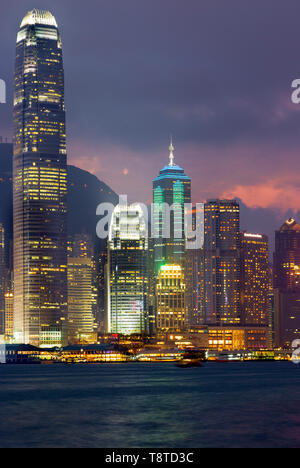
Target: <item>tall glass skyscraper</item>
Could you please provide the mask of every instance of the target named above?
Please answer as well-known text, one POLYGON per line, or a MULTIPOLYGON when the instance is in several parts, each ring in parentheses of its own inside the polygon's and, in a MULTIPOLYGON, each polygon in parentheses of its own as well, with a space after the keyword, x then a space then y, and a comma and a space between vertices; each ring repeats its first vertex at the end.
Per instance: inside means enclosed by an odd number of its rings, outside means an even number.
POLYGON ((260 234, 255 234, 244 232, 240 234, 240 272, 241 310, 241 321, 243 325, 259 325, 268 326, 269 299, 269 275, 268 252, 268 240, 267 236, 260 234))
POLYGON ((159 273, 156 287, 157 307, 157 330, 164 332, 172 331, 173 332, 185 330, 186 321, 185 312, 185 289, 183 268, 179 265, 166 265, 168 264, 162 266, 159 273))
POLYGON ((5 330, 5 297, 6 277, 5 253, 5 234, 3 225, 0 222, 0 334, 4 334, 5 330))
POLYGON ((61 39, 55 18, 50 12, 33 9, 25 16, 21 23, 17 38, 15 72, 14 107, 14 157, 13 166, 14 188, 14 309, 15 316, 14 333, 16 341, 45 346, 52 344, 60 344, 64 342, 67 311, 67 261, 66 238, 66 203, 67 181, 65 121, 64 86, 64 77, 61 39))
POLYGON ((130 206, 118 204, 115 208, 112 217, 110 228, 108 247, 108 261, 106 266, 107 302, 107 332, 112 333, 123 334, 127 335, 134 334, 142 334, 146 332, 148 327, 148 293, 149 289, 148 276, 148 228, 146 223, 145 214, 140 205, 136 203, 130 206))
POLYGON ((239 246, 239 205, 237 201, 233 200, 212 200, 205 203, 204 222, 204 291, 204 307, 205 323, 215 325, 241 324, 240 307, 240 269, 239 246))
POLYGON ((153 191, 154 213, 153 219, 154 229, 154 266, 155 274, 158 274, 162 265, 166 264, 175 264, 184 265, 185 246, 184 223, 184 203, 191 203, 191 179, 185 174, 183 169, 174 163, 174 148, 171 141, 170 148, 169 164, 163 168, 153 182, 153 191))
POLYGON ((95 341, 95 322, 93 314, 93 275, 92 242, 90 238, 86 233, 74 235, 72 239, 68 241, 68 339, 69 343, 80 343, 95 341))
POLYGON ((275 346, 280 347, 290 347, 293 341, 300 338, 300 224, 296 222, 294 218, 289 218, 275 234, 274 273, 273 283, 274 291, 274 303, 275 315, 274 319, 275 333, 275 346))

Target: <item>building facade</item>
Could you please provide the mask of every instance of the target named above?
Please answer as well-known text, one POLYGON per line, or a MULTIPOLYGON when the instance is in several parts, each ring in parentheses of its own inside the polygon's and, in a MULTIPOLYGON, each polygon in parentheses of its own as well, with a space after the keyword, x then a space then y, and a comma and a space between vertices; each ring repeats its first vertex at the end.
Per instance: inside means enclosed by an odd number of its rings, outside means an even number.
POLYGON ((134 204, 129 206, 120 204, 115 207, 111 220, 108 247, 108 259, 106 267, 106 297, 107 323, 106 328, 108 333, 129 335, 134 334, 142 334, 148 332, 148 293, 149 289, 148 270, 148 228, 143 210, 139 204, 134 204))
POLYGON ((13 298, 13 292, 8 290, 5 294, 5 338, 6 342, 9 342, 13 340, 14 327, 14 323, 13 298))
POLYGON ((204 315, 205 323, 216 325, 240 324, 241 320, 240 303, 240 270, 239 247, 239 204, 234 200, 214 200, 206 202, 204 210, 204 315))
POLYGON ((191 179, 185 174, 183 169, 174 163, 173 145, 171 142, 170 149, 169 164, 163 168, 153 182, 153 224, 154 250, 153 254, 154 258, 154 271, 157 276, 160 268, 164 264, 178 264, 184 266, 185 252, 184 215, 184 203, 191 203, 191 179))
POLYGON ((300 225, 291 217, 281 226, 280 230, 275 232, 275 248, 273 270, 274 304, 274 334, 275 346, 287 348, 291 347, 293 341, 300 338, 300 225))
POLYGON ((14 244, 14 333, 17 341, 34 345, 63 344, 66 338, 67 296, 66 205, 67 181, 65 119, 64 88, 64 76, 61 39, 55 18, 50 12, 35 9, 29 12, 22 21, 17 37, 15 72, 14 107, 14 156, 13 160, 14 244))
POLYGON ((95 327, 95 320, 93 308, 94 304, 93 288, 94 286, 93 252, 91 239, 85 234, 74 235, 74 238, 68 242, 68 343, 76 343, 93 342, 96 340, 95 327))
POLYGON ((204 204, 198 204, 192 208, 192 218, 188 224, 192 227, 192 232, 188 232, 188 239, 193 239, 193 243, 188 245, 185 255, 185 261, 186 305, 186 319, 189 326, 196 326, 205 323, 204 316, 204 247, 204 204), (200 237, 196 240, 196 236, 200 237))
POLYGON ((0 335, 3 335, 5 331, 5 296, 6 280, 6 276, 5 251, 5 234, 3 225, 0 222, 0 335))
POLYGON ((157 308, 157 332, 172 332, 181 331, 186 328, 185 294, 185 278, 182 266, 173 264, 166 264, 161 266, 158 276, 156 288, 157 308))
POLYGON ((243 232, 240 236, 240 280, 241 302, 241 323, 244 325, 256 325, 268 326, 269 310, 269 272, 268 249, 268 239, 265 235, 243 232))

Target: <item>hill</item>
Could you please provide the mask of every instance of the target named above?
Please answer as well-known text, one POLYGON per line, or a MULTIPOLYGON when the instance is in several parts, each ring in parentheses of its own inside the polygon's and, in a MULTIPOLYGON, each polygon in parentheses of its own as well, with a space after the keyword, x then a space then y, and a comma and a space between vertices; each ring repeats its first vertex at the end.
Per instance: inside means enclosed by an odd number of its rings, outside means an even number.
MULTIPOLYGON (((97 221, 96 212, 96 208, 100 202, 108 202, 116 205, 118 202, 118 195, 107 185, 89 172, 68 164, 68 233, 72 235, 84 231, 92 236, 95 243, 96 241, 96 225, 97 221)), ((7 250, 12 241, 13 231, 12 184, 12 155, 13 149, 11 143, 0 143, 0 221, 4 226, 6 234, 6 242, 7 250)), ((100 241, 98 248, 103 248, 100 241)))

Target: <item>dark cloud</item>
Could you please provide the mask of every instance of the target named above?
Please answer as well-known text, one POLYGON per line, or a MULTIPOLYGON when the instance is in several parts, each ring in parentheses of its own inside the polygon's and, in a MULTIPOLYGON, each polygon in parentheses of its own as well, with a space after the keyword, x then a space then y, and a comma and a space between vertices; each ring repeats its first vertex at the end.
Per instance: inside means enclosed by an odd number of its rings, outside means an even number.
POLYGON ((300 106, 291 104, 291 81, 300 76, 299 53, 298 49, 300 4, 298 0, 254 0, 250 1, 232 0, 221 1, 137 0, 47 0, 2 0, 0 39, 1 68, 0 77, 7 81, 9 104, 0 107, 0 134, 11 135, 12 78, 16 32, 23 15, 33 7, 50 9, 57 18, 63 39, 66 85, 67 120, 69 159, 92 171, 111 185, 116 190, 144 200, 151 198, 151 181, 167 158, 168 134, 173 132, 177 148, 176 157, 193 179, 194 200, 230 193, 234 196, 241 196, 250 209, 271 209, 274 213, 279 199, 286 204, 280 208, 283 217, 290 207, 297 212, 297 203, 290 193, 294 189, 288 179, 291 175, 294 184, 299 186, 300 160, 298 156, 300 143, 300 106), (247 193, 249 187, 252 194, 257 185, 261 198, 254 207, 253 200, 247 193), (276 190, 276 184, 281 186, 281 193, 276 190), (289 190, 289 197, 280 196, 289 190))

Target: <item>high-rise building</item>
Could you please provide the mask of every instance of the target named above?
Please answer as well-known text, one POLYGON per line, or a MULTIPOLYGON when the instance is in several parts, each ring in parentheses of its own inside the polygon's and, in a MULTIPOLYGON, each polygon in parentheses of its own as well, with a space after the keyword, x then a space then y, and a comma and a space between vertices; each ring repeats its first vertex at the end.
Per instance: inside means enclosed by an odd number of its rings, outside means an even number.
POLYGON ((5 330, 5 296, 6 276, 5 252, 5 235, 4 228, 2 224, 0 224, 0 335, 3 335, 5 330))
POLYGON ((148 331, 148 292, 149 288, 148 273, 148 228, 142 207, 138 203, 129 206, 120 204, 115 207, 111 220, 108 247, 108 258, 106 269, 107 332, 111 333, 128 335, 133 334, 142 334, 148 331))
POLYGON ((154 239, 150 236, 148 236, 148 278, 149 282, 148 305, 148 315, 149 335, 155 335, 156 325, 155 301, 156 297, 156 278, 153 267, 154 263, 154 239))
POLYGON ((184 267, 185 249, 184 218, 184 203, 191 203, 191 179, 185 174, 183 169, 174 163, 174 148, 171 141, 170 148, 169 164, 163 168, 153 182, 153 204, 154 208, 153 212, 154 242, 154 269, 156 276, 160 270, 160 267, 164 264, 178 264, 184 267))
POLYGON ((14 327, 14 323, 13 302, 13 292, 10 290, 5 293, 5 340, 8 342, 12 340, 13 339, 14 327))
POLYGON ((185 296, 184 269, 179 265, 172 264, 170 265, 166 264, 161 266, 158 276, 156 288, 157 306, 157 330, 164 332, 174 331, 175 332, 184 330, 186 326, 185 305, 185 296))
POLYGON ((91 241, 88 235, 83 234, 73 236, 75 238, 68 242, 68 339, 69 343, 74 343, 91 342, 95 341, 95 320, 93 310, 93 259, 92 255, 93 251, 91 241))
POLYGON ((106 269, 108 253, 107 248, 104 250, 102 250, 97 253, 96 264, 96 277, 97 299, 97 311, 96 322, 98 326, 100 332, 104 333, 106 330, 107 319, 106 314, 106 294, 107 290, 106 279, 106 269))
POLYGON ((189 325, 192 326, 200 325, 205 323, 204 312, 204 251, 202 247, 201 249, 192 249, 186 251, 185 275, 186 291, 186 318, 189 325))
POLYGON ((204 205, 201 203, 201 216, 198 216, 199 209, 199 205, 192 207, 192 220, 191 224, 192 232, 188 232, 188 239, 194 239, 200 235, 200 239, 188 248, 185 255, 185 272, 186 294, 186 318, 189 325, 192 326, 200 325, 205 323, 204 316, 204 251, 203 247, 204 241, 204 231, 203 227, 204 221, 203 217, 204 213, 204 205))
POLYGON ((274 303, 274 323, 275 345, 279 347, 290 347, 292 343, 295 339, 300 339, 300 226, 293 218, 289 218, 275 234, 275 247, 273 271, 274 303))
POLYGON ((241 310, 241 323, 244 325, 259 325, 268 326, 269 308, 269 275, 268 252, 268 239, 265 235, 243 232, 240 236, 240 270, 241 310))
POLYGON ((234 200, 212 200, 205 203, 204 218, 204 308, 205 323, 216 325, 240 324, 241 320, 240 309, 240 286, 239 233, 239 204, 234 200))
POLYGON ((17 38, 15 72, 14 107, 14 154, 13 167, 14 189, 13 197, 14 205, 14 289, 15 337, 17 341, 36 345, 63 344, 66 337, 65 325, 67 313, 67 261, 66 238, 66 200, 67 184, 64 81, 61 38, 55 18, 50 12, 34 9, 25 16, 21 23, 17 38))

